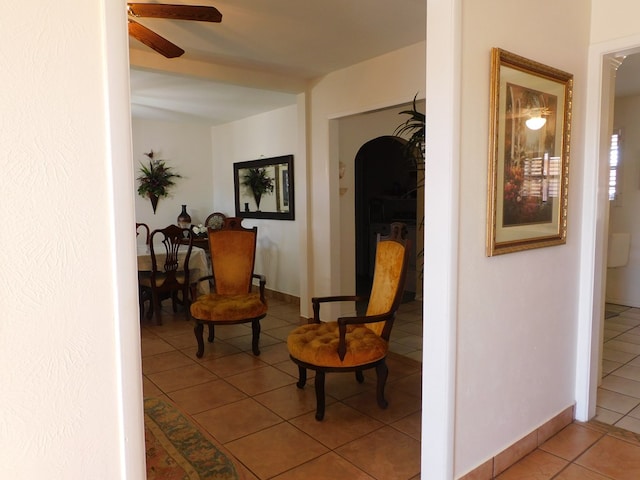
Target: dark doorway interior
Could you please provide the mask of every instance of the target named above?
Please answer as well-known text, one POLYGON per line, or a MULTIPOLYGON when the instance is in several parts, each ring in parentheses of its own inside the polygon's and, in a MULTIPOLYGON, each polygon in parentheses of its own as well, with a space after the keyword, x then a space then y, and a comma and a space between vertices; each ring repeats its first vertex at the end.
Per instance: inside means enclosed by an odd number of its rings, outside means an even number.
MULTIPOLYGON (((403 222, 408 225, 410 242, 415 246, 417 198, 417 174, 403 155, 404 139, 392 136, 382 136, 365 143, 358 152, 355 159, 355 201, 356 243, 356 290, 358 295, 367 295, 371 289, 375 256, 375 247, 378 234, 388 235, 391 222, 403 222)), ((405 302, 415 299, 415 248, 410 262, 405 293, 405 302)))

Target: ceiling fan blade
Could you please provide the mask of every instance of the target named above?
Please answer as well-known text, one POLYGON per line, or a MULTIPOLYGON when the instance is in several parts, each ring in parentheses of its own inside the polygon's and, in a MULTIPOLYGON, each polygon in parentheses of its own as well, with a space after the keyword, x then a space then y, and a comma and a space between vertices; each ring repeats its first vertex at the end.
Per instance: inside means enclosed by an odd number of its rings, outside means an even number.
POLYGON ((203 6, 163 4, 128 3, 129 13, 134 16, 138 17, 159 18, 179 20, 188 20, 212 22, 222 22, 222 15, 215 7, 203 6))
POLYGON ((168 58, 173 58, 181 56, 185 51, 148 28, 130 19, 128 21, 128 30, 130 35, 157 52, 168 58))

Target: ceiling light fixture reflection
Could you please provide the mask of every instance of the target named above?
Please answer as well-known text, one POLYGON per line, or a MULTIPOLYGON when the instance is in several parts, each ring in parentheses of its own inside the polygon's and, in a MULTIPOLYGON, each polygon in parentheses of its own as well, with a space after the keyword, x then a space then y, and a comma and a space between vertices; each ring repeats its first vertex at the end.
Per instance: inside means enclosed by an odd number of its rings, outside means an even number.
POLYGON ((544 126, 546 122, 546 119, 539 115, 535 116, 533 116, 526 120, 525 123, 527 127, 531 130, 538 130, 544 126))

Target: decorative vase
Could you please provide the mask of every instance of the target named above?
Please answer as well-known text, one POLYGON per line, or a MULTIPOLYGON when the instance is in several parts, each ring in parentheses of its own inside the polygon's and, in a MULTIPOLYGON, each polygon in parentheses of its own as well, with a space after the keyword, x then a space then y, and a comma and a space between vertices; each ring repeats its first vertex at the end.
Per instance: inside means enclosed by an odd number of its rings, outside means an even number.
POLYGON ((154 215, 155 215, 158 202, 159 198, 158 196, 151 193, 148 194, 148 195, 151 202, 154 215))
POLYGON ((179 216, 178 215, 177 221, 178 225, 182 228, 188 228, 191 224, 191 216, 187 213, 186 209, 186 205, 182 205, 182 210, 179 216))
POLYGON ((254 192, 254 198, 256 205, 257 211, 260 211, 260 203, 262 194, 254 192))
POLYGON ((246 202, 244 204, 244 210, 245 212, 249 212, 249 204, 250 203, 246 202))

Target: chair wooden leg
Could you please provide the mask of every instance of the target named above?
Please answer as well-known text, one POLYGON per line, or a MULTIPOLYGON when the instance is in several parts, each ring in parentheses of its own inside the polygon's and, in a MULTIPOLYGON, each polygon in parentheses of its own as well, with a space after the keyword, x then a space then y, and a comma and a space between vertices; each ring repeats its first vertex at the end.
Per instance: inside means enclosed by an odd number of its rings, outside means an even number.
POLYGON ((213 343, 214 342, 215 334, 215 327, 213 323, 209 323, 208 326, 208 341, 209 343, 213 343))
POLYGON ((364 382, 364 375, 362 370, 356 370, 355 375, 357 382, 361 384, 364 382))
POLYGON ((204 351, 204 347, 203 332, 204 326, 202 322, 198 321, 194 329, 194 333, 197 341, 198 347, 196 354, 197 358, 202 358, 204 351))
POLYGON ((152 303, 155 316, 157 325, 162 325, 161 312, 161 305, 160 294, 153 292, 152 293, 152 303))
POLYGON ((307 369, 301 366, 298 366, 299 375, 299 379, 297 383, 296 382, 297 387, 301 389, 305 386, 307 378, 307 369))
POLYGON ((377 380, 377 402, 381 409, 387 409, 388 403, 384 397, 384 391, 386 382, 388 375, 388 368, 385 361, 384 361, 376 366, 377 380))
POLYGON ((324 390, 325 384, 325 372, 317 370, 315 376, 315 382, 316 398, 317 406, 316 413, 315 417, 317 421, 323 420, 325 411, 325 394, 324 390))
POLYGON ((254 355, 258 356, 260 355, 259 344, 259 337, 261 328, 259 320, 252 320, 252 350, 254 355))

